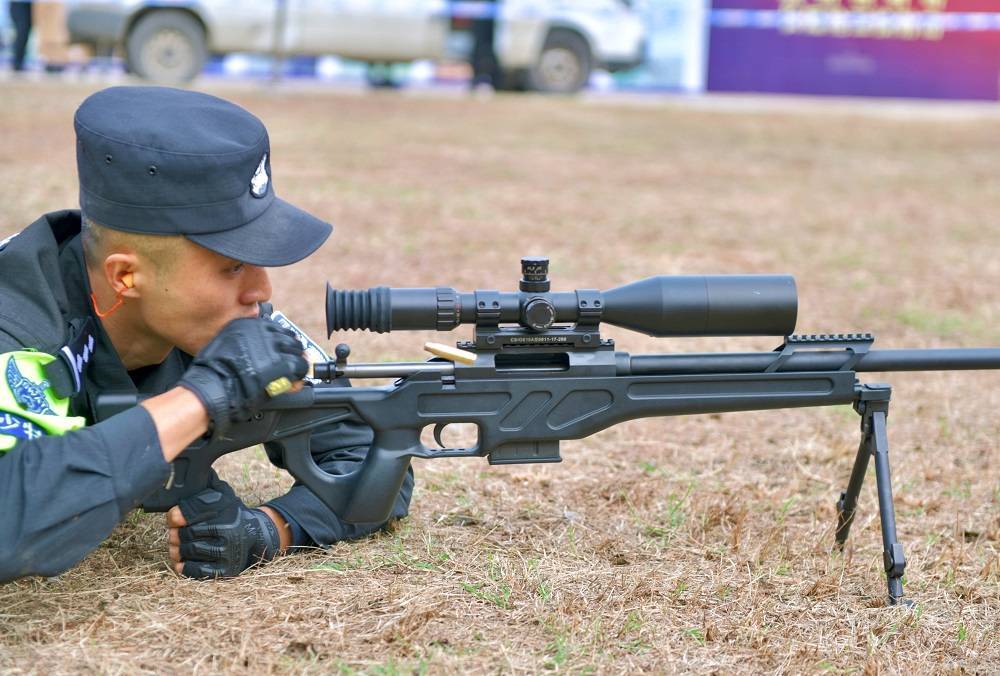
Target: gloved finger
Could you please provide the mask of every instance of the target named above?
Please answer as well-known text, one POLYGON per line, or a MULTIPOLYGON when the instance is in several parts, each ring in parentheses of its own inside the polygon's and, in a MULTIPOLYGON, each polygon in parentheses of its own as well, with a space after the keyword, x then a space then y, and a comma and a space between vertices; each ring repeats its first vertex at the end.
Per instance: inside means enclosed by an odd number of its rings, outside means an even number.
POLYGON ((185 576, 196 579, 215 579, 223 576, 223 569, 219 564, 210 562, 191 560, 193 561, 185 561, 181 564, 177 564, 180 568, 180 573, 185 576))
POLYGON ((303 379, 308 374, 310 365, 309 361, 304 357, 300 350, 300 352, 285 360, 293 376, 292 380, 298 381, 303 379))
POLYGON ((187 522, 178 506, 173 506, 166 514, 166 523, 168 528, 175 529, 187 525, 187 522))
POLYGON ((210 562, 214 562, 222 560, 225 554, 225 550, 223 546, 202 540, 196 540, 188 542, 182 542, 179 547, 179 552, 180 560, 197 560, 210 562))
POLYGON ((222 492, 212 489, 206 489, 193 496, 182 499, 177 506, 188 525, 215 518, 228 503, 222 492))
POLYGON ((264 328, 267 330, 261 335, 261 340, 271 344, 277 351, 286 351, 290 349, 295 345, 298 345, 301 351, 301 343, 298 338, 290 331, 274 323, 267 322, 264 328))
MULTIPOLYGON (((218 524, 209 522, 210 523, 198 523, 178 529, 179 539, 180 543, 191 542, 202 539, 223 537, 218 524)), ((230 527, 229 523, 222 525, 228 530, 230 527)))
POLYGON ((301 355, 303 352, 303 347, 301 342, 296 338, 292 338, 288 339, 281 339, 275 343, 274 347, 276 351, 283 354, 296 355, 301 355))
POLYGON ((264 329, 272 333, 279 334, 291 337, 297 341, 298 339, 295 333, 290 329, 272 320, 268 319, 262 321, 261 324, 264 329))
POLYGON ((235 490, 226 482, 222 480, 214 470, 212 470, 209 479, 209 486, 210 488, 219 492, 226 498, 236 499, 235 490))

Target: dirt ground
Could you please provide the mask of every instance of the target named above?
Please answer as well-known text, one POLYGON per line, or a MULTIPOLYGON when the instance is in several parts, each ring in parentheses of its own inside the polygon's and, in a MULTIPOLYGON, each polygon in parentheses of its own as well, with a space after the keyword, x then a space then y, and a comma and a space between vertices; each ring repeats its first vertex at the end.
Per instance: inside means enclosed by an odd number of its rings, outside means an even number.
MULTIPOLYGON (((866 374, 895 386, 889 429, 899 535, 907 556, 906 590, 916 608, 886 608, 874 477, 870 470, 848 549, 832 550, 836 498, 847 482, 858 441, 858 416, 847 407, 654 419, 631 422, 582 441, 565 442, 561 465, 497 467, 471 459, 415 463, 418 480, 410 516, 376 537, 282 558, 233 580, 208 583, 180 579, 168 569, 162 516, 135 513, 77 568, 54 579, 26 579, 0 586, 0 669, 17 673, 276 672, 333 673, 585 672, 996 673, 1000 657, 1000 377, 997 372, 866 374)), ((1000 346, 1000 115, 986 108, 835 106, 718 105, 498 96, 488 101, 445 95, 252 88, 211 89, 246 106, 269 124, 277 193, 338 225, 332 241, 307 262, 274 272, 276 305, 322 339, 324 283, 347 289, 380 285, 515 289, 522 255, 549 255, 555 289, 607 288, 655 274, 788 272, 798 278, 800 333, 874 331, 880 347, 1000 346)), ((3 81, 0 85, 0 235, 15 232, 43 212, 77 205, 72 112, 94 85, 3 81)), ((291 483, 257 448, 226 457, 217 466, 249 504, 278 495, 291 483)), ((621 349, 635 353, 773 349, 776 339, 655 339, 607 326, 621 349)), ((351 342, 354 360, 420 359, 423 340, 466 338, 462 336, 337 334, 330 343, 351 342)))

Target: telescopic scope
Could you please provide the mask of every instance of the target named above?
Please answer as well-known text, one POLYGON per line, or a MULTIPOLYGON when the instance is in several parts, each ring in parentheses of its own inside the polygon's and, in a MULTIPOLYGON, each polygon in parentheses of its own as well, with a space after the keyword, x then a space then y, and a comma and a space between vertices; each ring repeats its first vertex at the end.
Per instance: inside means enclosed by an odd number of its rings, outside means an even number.
POLYGON ((658 337, 705 336, 785 336, 794 333, 797 313, 797 293, 794 278, 789 275, 706 275, 654 276, 605 291, 589 290, 551 292, 548 276, 548 258, 522 258, 522 277, 518 292, 479 290, 464 293, 448 287, 424 288, 373 287, 366 290, 338 290, 327 286, 326 310, 328 335, 339 330, 368 330, 379 333, 400 330, 426 330, 449 331, 462 324, 475 324, 481 328, 515 324, 529 331, 541 333, 562 325, 596 328, 601 322, 658 337))

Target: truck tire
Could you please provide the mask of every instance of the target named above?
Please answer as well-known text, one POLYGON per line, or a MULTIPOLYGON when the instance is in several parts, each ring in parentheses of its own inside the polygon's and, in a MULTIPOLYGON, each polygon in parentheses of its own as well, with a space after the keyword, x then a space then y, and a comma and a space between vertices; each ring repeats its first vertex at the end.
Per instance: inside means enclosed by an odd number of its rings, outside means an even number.
POLYGON ((154 10, 139 18, 131 28, 126 39, 126 58, 129 69, 141 77, 158 83, 173 84, 189 82, 200 73, 207 59, 207 44, 204 26, 194 17, 183 10, 154 10))
POLYGON ((536 64, 528 72, 528 85, 532 90, 549 93, 559 93, 566 94, 578 92, 586 85, 592 71, 593 63, 590 47, 586 40, 577 33, 563 29, 555 29, 547 37, 536 64))

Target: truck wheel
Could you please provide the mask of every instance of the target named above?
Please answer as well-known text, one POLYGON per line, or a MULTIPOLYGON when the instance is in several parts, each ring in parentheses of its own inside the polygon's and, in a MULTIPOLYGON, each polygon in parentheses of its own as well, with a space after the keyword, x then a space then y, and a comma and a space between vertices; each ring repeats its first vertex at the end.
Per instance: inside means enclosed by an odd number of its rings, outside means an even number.
POLYGON ((528 73, 528 84, 532 90, 551 93, 574 93, 582 89, 589 79, 592 68, 592 57, 589 45, 583 37, 576 33, 565 30, 554 30, 548 35, 537 62, 528 73))
POLYGON ((161 83, 185 83, 197 76, 207 60, 207 50, 205 30, 199 21, 186 12, 173 10, 157 10, 144 15, 131 28, 126 39, 126 58, 130 68, 142 78, 161 83))

